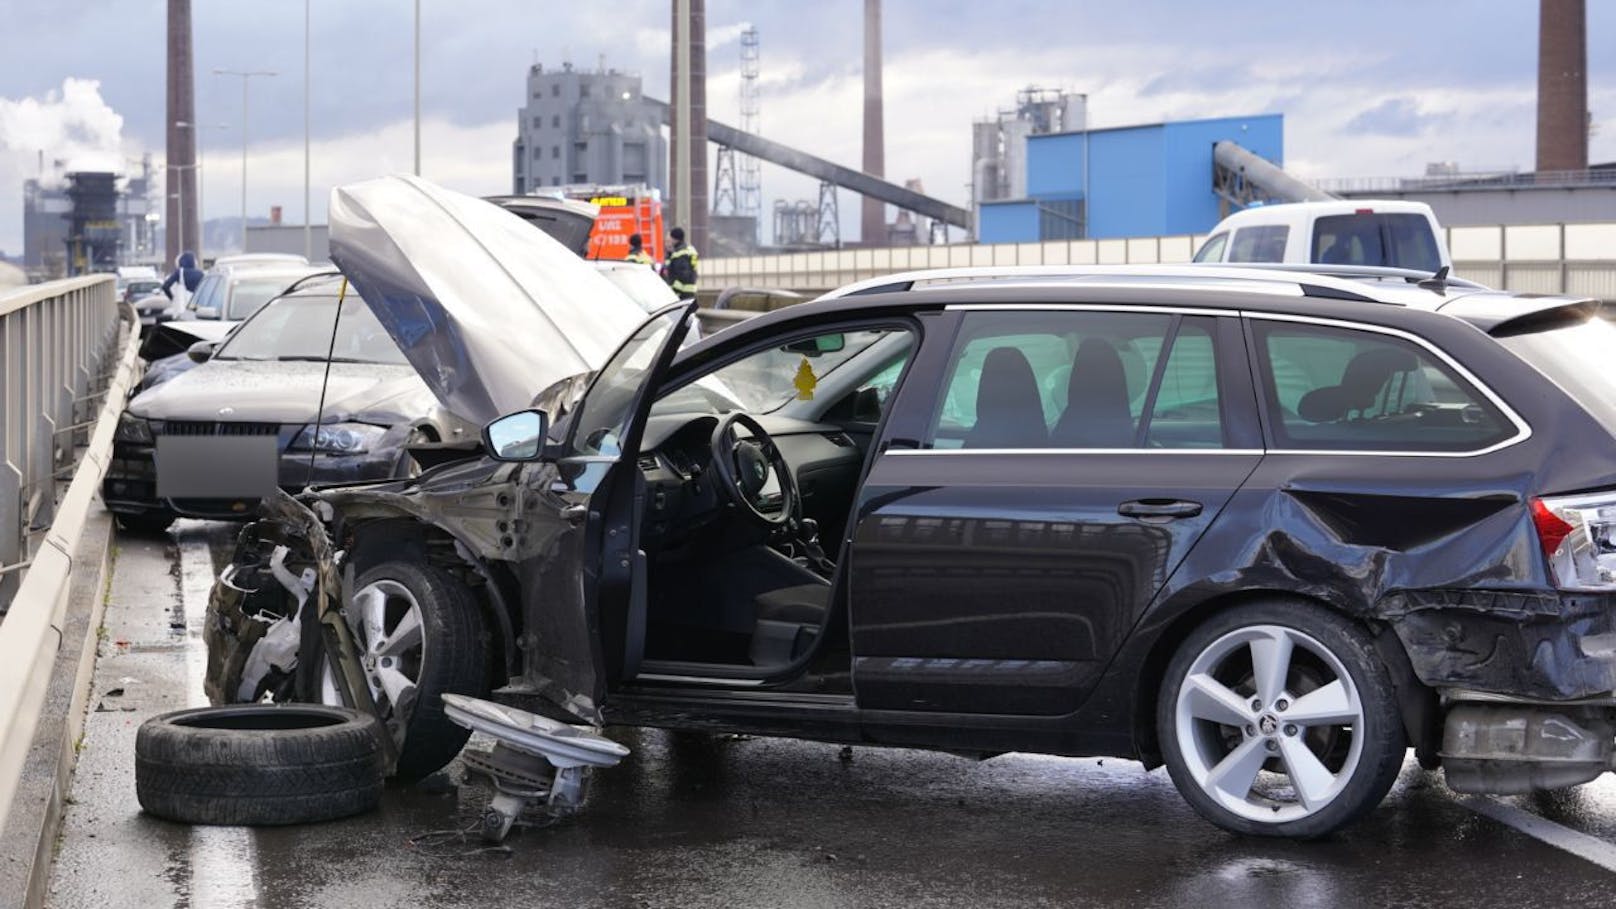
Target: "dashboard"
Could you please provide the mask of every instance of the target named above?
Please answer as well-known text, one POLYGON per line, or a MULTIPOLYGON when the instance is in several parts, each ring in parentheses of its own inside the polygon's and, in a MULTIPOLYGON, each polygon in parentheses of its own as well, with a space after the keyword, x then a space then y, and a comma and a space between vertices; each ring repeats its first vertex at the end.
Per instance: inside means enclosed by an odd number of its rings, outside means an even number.
MULTIPOLYGON (((676 548, 727 513, 729 499, 711 465, 711 438, 720 418, 710 414, 669 414, 653 416, 647 422, 637 463, 645 482, 646 502, 642 540, 648 549, 676 548)), ((793 474, 802 499, 803 516, 816 518, 825 527, 827 518, 845 520, 864 453, 859 444, 839 427, 788 418, 761 416, 758 421, 775 441, 793 474)), ((779 479, 772 472, 761 493, 760 510, 777 510, 780 505, 779 479)))

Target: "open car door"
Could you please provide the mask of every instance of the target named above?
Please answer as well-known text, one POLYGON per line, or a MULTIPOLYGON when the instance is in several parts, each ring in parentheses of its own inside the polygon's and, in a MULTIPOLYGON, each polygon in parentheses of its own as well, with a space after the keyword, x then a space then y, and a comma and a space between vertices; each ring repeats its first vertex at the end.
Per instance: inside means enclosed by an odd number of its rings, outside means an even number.
POLYGON ((636 459, 653 389, 676 352, 695 310, 695 303, 678 303, 657 311, 632 334, 603 367, 557 433, 563 441, 551 443, 544 460, 533 472, 528 494, 543 501, 528 513, 556 514, 567 527, 519 564, 525 626, 530 637, 526 676, 528 691, 545 697, 573 715, 600 723, 599 707, 609 681, 634 676, 643 654, 646 617, 646 556, 639 546, 645 491, 636 459))

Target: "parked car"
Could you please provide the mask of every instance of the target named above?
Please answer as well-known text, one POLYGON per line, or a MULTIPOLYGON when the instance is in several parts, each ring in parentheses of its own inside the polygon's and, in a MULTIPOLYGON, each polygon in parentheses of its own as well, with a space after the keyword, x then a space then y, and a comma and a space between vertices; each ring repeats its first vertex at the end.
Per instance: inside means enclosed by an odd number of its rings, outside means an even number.
POLYGON ((246 318, 269 300, 302 278, 330 270, 303 264, 269 261, 249 261, 213 265, 183 310, 175 317, 179 320, 217 320, 238 322, 246 318))
POLYGON ((219 342, 198 341, 182 356, 201 364, 133 396, 120 420, 101 494, 107 506, 125 527, 149 531, 165 529, 177 516, 240 519, 250 516, 257 498, 269 488, 300 489, 309 484, 406 476, 419 468, 409 451, 410 445, 474 437, 475 427, 441 408, 371 312, 355 295, 349 295, 337 316, 341 277, 331 272, 270 301, 219 342))
POLYGON ((1424 203, 1393 200, 1336 200, 1263 205, 1236 212, 1216 225, 1193 257, 1196 263, 1314 263, 1329 266, 1387 266, 1432 273, 1452 264, 1441 229, 1430 207, 1424 203))
MULTIPOLYGON (((1248 269, 1159 266, 1075 269, 1060 277, 917 273, 872 281, 750 320, 678 351, 693 306, 669 306, 634 330, 567 413, 521 406, 484 428, 482 455, 407 479, 272 497, 247 531, 210 604, 208 693, 216 700, 327 700, 374 708, 400 745, 399 776, 421 776, 451 759, 466 736, 442 717, 441 692, 471 693, 586 721, 937 749, 984 756, 1010 751, 1130 757, 1167 769, 1186 799, 1213 824, 1248 834, 1313 838, 1370 812, 1393 783, 1408 747, 1459 791, 1522 792, 1592 780, 1612 766, 1616 615, 1616 461, 1611 390, 1600 363, 1616 337, 1591 300, 1248 269), (270 660, 256 650, 266 626, 321 614, 325 634, 295 636, 270 660), (319 610, 303 611, 305 569, 326 580, 319 610)), ((455 196, 409 179, 350 187, 332 214, 333 255, 446 404, 456 399, 442 364, 492 400, 523 400, 554 377, 474 347, 545 328, 517 306, 484 313, 486 268, 462 268, 464 233, 502 230, 471 217, 421 218, 420 192, 447 206, 455 196), (417 333, 416 310, 434 314, 430 342, 417 333)), ((554 257, 544 273, 564 286, 590 274, 554 257)))

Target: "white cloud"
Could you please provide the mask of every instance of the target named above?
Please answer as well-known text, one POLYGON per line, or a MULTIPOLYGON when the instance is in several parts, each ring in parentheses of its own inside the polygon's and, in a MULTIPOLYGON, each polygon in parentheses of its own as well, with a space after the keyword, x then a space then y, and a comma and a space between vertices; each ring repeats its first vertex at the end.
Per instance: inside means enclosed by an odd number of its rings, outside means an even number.
POLYGON ((99 81, 67 77, 59 89, 52 89, 40 97, 0 98, 0 194, 0 249, 14 255, 22 252, 21 186, 24 180, 42 175, 53 183, 63 174, 78 171, 98 171, 127 172, 126 157, 140 151, 122 139, 124 120, 101 96, 99 81))

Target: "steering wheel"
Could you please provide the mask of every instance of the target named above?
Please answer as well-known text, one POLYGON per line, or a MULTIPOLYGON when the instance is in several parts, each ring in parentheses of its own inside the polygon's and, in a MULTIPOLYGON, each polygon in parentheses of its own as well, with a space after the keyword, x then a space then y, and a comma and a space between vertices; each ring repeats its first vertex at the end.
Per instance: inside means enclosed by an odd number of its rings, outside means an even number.
POLYGON ((712 463, 724 492, 751 519, 771 529, 783 526, 791 520, 798 506, 798 494, 793 475, 775 442, 757 421, 747 414, 737 411, 723 417, 711 436, 712 463), (759 507, 758 498, 772 470, 778 479, 781 501, 778 512, 765 512, 759 507), (736 433, 737 425, 750 432, 750 438, 740 438, 736 433))

